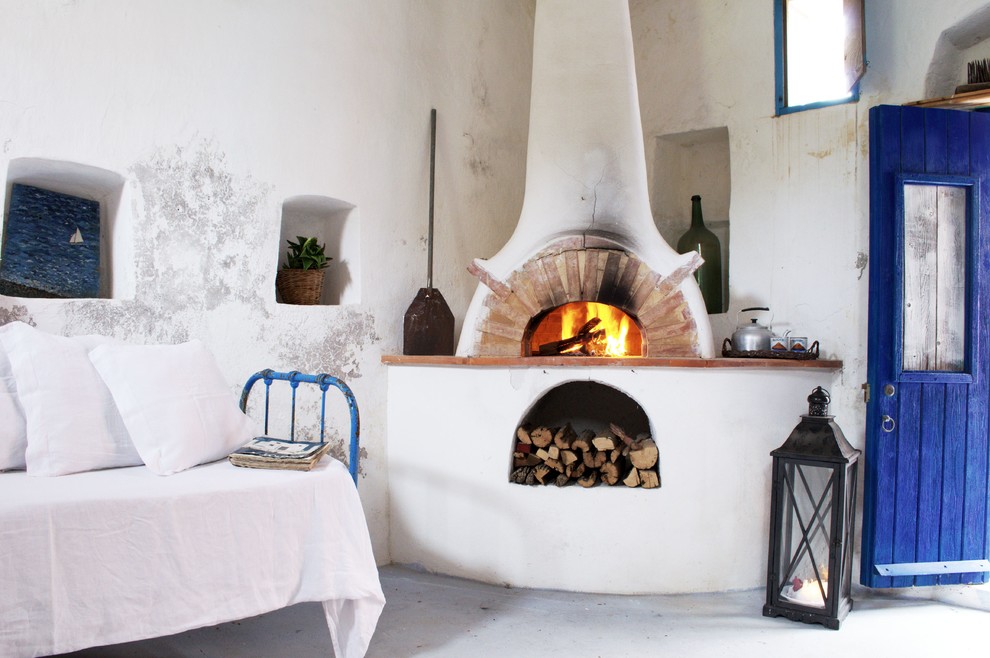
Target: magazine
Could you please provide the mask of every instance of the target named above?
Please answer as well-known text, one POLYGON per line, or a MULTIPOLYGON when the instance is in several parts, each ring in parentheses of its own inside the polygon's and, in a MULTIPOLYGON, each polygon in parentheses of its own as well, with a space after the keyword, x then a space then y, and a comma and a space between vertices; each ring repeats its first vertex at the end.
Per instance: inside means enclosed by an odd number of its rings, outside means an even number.
POLYGON ((230 454, 228 458, 233 465, 243 467, 309 471, 316 465, 329 448, 329 443, 294 441, 264 437, 255 438, 247 444, 230 454))

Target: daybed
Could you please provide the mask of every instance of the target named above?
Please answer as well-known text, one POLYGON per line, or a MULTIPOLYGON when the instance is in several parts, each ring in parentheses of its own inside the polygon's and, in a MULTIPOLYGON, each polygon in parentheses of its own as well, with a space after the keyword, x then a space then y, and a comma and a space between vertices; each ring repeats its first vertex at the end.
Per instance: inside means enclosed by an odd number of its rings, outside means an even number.
MULTIPOLYGON (((5 428, 21 422, 27 434, 27 470, 0 472, 0 656, 40 656, 158 636, 252 616, 304 601, 322 601, 336 657, 363 656, 385 603, 355 482, 343 464, 327 456, 310 472, 239 468, 220 458, 254 429, 246 425, 223 447, 213 446, 209 461, 196 466, 184 462, 203 460, 203 451, 193 458, 174 447, 150 449, 143 431, 152 433, 182 406, 174 400, 162 401, 157 416, 130 407, 143 399, 139 384, 116 376, 106 362, 115 355, 146 375, 156 367, 128 346, 102 354, 78 339, 59 338, 57 346, 70 351, 80 345, 107 385, 141 459, 136 465, 67 472, 65 455, 56 455, 58 445, 31 446, 37 440, 51 438, 40 425, 32 375, 25 372, 23 337, 34 340, 41 331, 0 326, 0 342, 8 358, 7 393, 24 405, 3 407, 4 381, 0 381, 0 415, 5 428)), ((181 368, 204 359, 202 345, 170 350, 162 361, 181 368)), ((202 384, 190 384, 203 428, 212 428, 202 384)), ((86 410, 67 404, 64 413, 77 416, 79 427, 87 427, 86 410)), ((43 374, 44 357, 33 356, 30 367, 43 374)), ((4 380, 4 351, 0 348, 0 380, 4 380)), ((57 349, 54 358, 72 362, 57 349)))

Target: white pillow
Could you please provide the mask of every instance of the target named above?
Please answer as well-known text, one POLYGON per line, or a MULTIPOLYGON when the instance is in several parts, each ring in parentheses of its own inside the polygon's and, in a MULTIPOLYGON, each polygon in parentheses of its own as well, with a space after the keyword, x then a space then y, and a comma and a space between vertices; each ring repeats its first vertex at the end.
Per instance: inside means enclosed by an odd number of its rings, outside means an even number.
POLYGON ((61 337, 45 333, 22 322, 12 322, 0 328, 0 338, 11 364, 16 383, 17 397, 24 412, 27 440, 25 460, 29 476, 54 476, 96 469, 141 464, 140 458, 129 437, 108 390, 88 359, 87 352, 95 346, 113 340, 102 336, 61 337))
POLYGON ((149 469, 160 475, 169 475, 200 464, 221 459, 259 434, 254 422, 241 412, 211 353, 199 340, 177 345, 105 345, 92 350, 90 359, 109 389, 138 452, 149 469))
POLYGON ((0 471, 26 468, 25 455, 27 443, 25 421, 23 412, 17 399, 16 387, 11 364, 2 343, 0 343, 0 471))

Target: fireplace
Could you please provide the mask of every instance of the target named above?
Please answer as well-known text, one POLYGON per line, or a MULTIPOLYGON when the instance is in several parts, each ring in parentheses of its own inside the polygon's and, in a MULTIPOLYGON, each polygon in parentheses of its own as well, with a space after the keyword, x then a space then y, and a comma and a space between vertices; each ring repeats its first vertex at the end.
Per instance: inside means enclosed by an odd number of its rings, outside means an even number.
POLYGON ((529 356, 533 351, 529 341, 532 321, 569 302, 594 302, 614 306, 635 319, 642 336, 641 357, 714 357, 708 314, 693 274, 702 262, 697 253, 679 254, 662 239, 654 222, 648 198, 644 147, 637 93, 627 0, 593 0, 577 3, 560 0, 539 0, 535 19, 532 91, 525 196, 518 224, 508 242, 492 258, 474 260, 467 269, 480 281, 466 316, 457 349, 460 356, 529 356))
MULTIPOLYGON (((747 359, 715 359, 710 325, 702 296, 692 274, 701 262, 695 254, 678 254, 659 236, 649 207, 627 0, 537 0, 530 126, 525 199, 515 231, 495 256, 473 260, 468 269, 479 279, 454 356, 388 359, 387 456, 391 559, 436 572, 514 586, 625 594, 730 590, 764 585, 769 479, 765 456, 792 427, 792 416, 779 411, 802 405, 807 390, 830 382, 835 363, 770 369, 747 359), (556 431, 569 425, 576 437, 585 429, 605 438, 615 423, 632 442, 649 437, 657 447, 656 486, 566 486, 521 486, 509 480, 519 453, 520 429, 555 428, 546 452, 567 472, 564 451, 580 452, 556 431), (575 302, 594 302, 618 309, 639 332, 638 349, 625 357, 539 356, 541 346, 573 338, 574 326, 544 335, 542 323, 563 325, 562 307, 575 302)), ((581 344, 577 349, 592 354, 597 347, 581 344)), ((601 443, 607 459, 617 450, 601 443)), ((591 317, 577 322, 578 334, 591 317)))

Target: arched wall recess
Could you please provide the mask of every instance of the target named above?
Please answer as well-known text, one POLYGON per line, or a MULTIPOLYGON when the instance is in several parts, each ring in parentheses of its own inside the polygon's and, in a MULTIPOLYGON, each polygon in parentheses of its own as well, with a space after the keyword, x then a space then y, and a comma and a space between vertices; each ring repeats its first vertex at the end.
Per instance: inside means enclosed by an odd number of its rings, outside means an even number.
POLYGON ((332 259, 325 275, 320 305, 358 304, 361 300, 360 223, 357 207, 342 200, 320 195, 300 195, 288 198, 283 202, 280 233, 278 247, 278 269, 282 268, 285 263, 288 240, 295 240, 297 236, 316 237, 319 244, 325 244, 326 255, 332 259))
POLYGON ((723 313, 729 307, 730 220, 731 180, 729 131, 726 126, 712 128, 658 136, 655 140, 654 162, 650 194, 654 220, 661 234, 670 245, 676 247, 679 239, 691 225, 691 196, 700 194, 705 224, 718 238, 721 244, 723 313))
POLYGON ((14 184, 26 185, 57 193, 96 201, 99 205, 100 241, 99 298, 133 299, 135 290, 133 222, 129 212, 128 189, 123 176, 111 171, 85 164, 50 159, 25 157, 10 160, 6 178, 3 228, 6 228, 9 217, 11 194, 14 184))
POLYGON ((925 79, 925 98, 938 98, 952 96, 957 86, 966 82, 966 65, 968 61, 990 57, 990 3, 963 18, 942 32, 937 41, 925 79))

